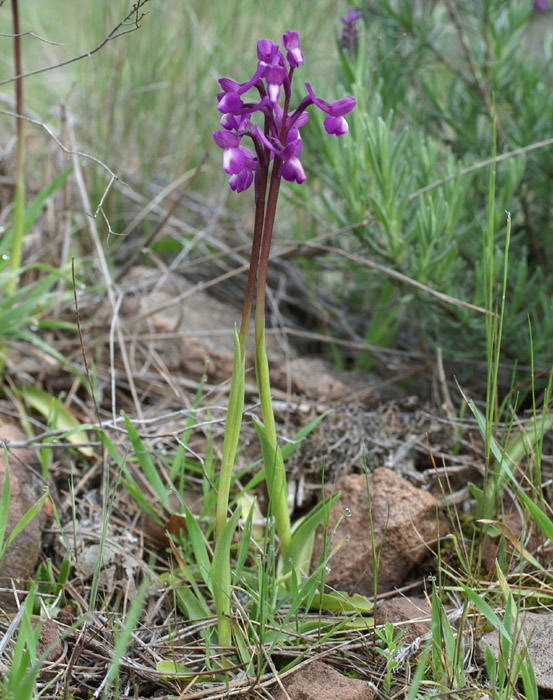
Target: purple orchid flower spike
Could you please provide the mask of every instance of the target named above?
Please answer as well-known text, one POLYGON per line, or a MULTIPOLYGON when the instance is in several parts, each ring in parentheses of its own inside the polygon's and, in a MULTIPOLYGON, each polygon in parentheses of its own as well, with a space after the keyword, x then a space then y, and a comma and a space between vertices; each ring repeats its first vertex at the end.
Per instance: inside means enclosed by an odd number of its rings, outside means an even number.
POLYGON ((344 50, 351 54, 355 53, 358 45, 359 37, 359 31, 356 24, 362 15, 360 11, 355 11, 354 6, 349 6, 347 15, 341 18, 343 25, 341 40, 341 45, 344 50))
MULTIPOLYGON (((222 116, 220 122, 222 128, 213 133, 214 140, 223 150, 223 168, 230 177, 229 184, 234 191, 241 192, 249 188, 253 182, 258 182, 258 176, 273 163, 273 176, 301 184, 305 181, 306 175, 300 160, 303 144, 298 130, 308 121, 307 108, 313 104, 327 114, 324 123, 327 134, 339 136, 348 133, 348 125, 345 117, 355 106, 355 99, 349 96, 334 102, 329 102, 316 96, 309 83, 306 83, 307 95, 294 110, 290 110, 291 82, 295 70, 305 63, 297 31, 289 30, 282 35, 282 51, 279 45, 268 39, 260 39, 257 43, 257 66, 252 78, 242 83, 228 77, 219 79, 221 90, 218 94, 218 109, 222 116), (245 94, 253 88, 259 93, 259 101, 246 102, 245 94), (262 116, 263 126, 252 124, 251 120, 256 113, 262 116), (241 142, 244 138, 249 139, 256 155, 241 142), (283 92, 285 96, 284 108, 278 103, 283 92)), ((347 17, 342 18, 345 25, 352 27, 361 14, 350 7, 347 17)))
MULTIPOLYGON (((307 93, 295 110, 291 108, 291 84, 295 71, 305 63, 297 32, 290 30, 282 34, 282 47, 265 38, 257 42, 257 66, 252 78, 242 83, 227 77, 219 79, 221 91, 217 94, 221 128, 213 132, 214 141, 223 151, 223 169, 229 176, 229 185, 234 192, 244 192, 254 183, 255 199, 255 216, 249 268, 239 333, 235 331, 235 355, 217 501, 215 535, 216 541, 231 521, 227 521, 230 487, 244 405, 246 347, 255 296, 255 369, 263 422, 260 433, 276 458, 265 463, 267 485, 275 504, 275 520, 282 560, 299 569, 299 564, 287 555, 293 540, 286 496, 287 491, 282 458, 278 445, 271 397, 269 365, 265 345, 265 314, 267 275, 281 180, 302 184, 307 179, 301 160, 303 145, 299 130, 308 122, 307 109, 313 104, 326 113, 325 126, 327 133, 340 136, 347 133, 348 126, 344 116, 355 107, 355 98, 347 97, 332 103, 317 97, 307 82, 307 93), (246 93, 251 89, 258 91, 259 101, 247 101, 246 93), (263 124, 255 124, 257 114, 263 124)), ((225 646, 231 645, 230 610, 230 594, 215 601, 219 625, 219 643, 225 646)))

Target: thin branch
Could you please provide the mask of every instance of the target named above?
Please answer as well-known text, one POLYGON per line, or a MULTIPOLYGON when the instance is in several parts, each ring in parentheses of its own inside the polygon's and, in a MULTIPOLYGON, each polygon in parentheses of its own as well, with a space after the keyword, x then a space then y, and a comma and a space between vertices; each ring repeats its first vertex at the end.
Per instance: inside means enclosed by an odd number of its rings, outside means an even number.
POLYGON ((109 42, 115 39, 135 31, 140 28, 140 22, 147 13, 143 12, 139 15, 139 11, 151 0, 137 0, 130 11, 125 18, 121 20, 101 42, 92 49, 72 58, 61 62, 52 66, 45 67, 14 76, 6 80, 0 81, 0 86, 22 78, 24 78, 60 68, 87 57, 91 56, 100 50, 109 42), (133 27, 128 29, 119 30, 123 27, 128 25, 129 21, 134 15, 133 27))
POLYGON ((344 257, 364 266, 378 271, 405 284, 412 286, 440 299, 440 300, 452 305, 461 307, 487 315, 494 313, 480 307, 460 300, 438 291, 411 278, 393 269, 335 247, 318 244, 313 245, 310 241, 303 241, 301 245, 344 257))
POLYGON ((26 121, 40 127, 51 137, 64 153, 70 156, 77 156, 94 162, 99 165, 111 176, 112 180, 107 187, 111 187, 112 181, 115 180, 119 181, 124 185, 128 187, 104 162, 92 155, 79 151, 71 150, 64 146, 64 145, 49 126, 39 120, 30 117, 5 110, 0 110, 0 114, 12 117, 26 121))
MULTIPOLYGON (((148 237, 145 242, 140 245, 116 276, 115 281, 119 281, 134 264, 141 254, 143 250, 149 247, 152 242, 164 228, 176 209, 191 187, 204 164, 210 151, 206 151, 204 155, 193 172, 187 172, 182 175, 173 182, 154 199, 152 203, 148 204, 136 218, 131 223, 138 222, 147 216, 148 213, 161 199, 160 195, 167 196, 171 194, 183 182, 188 181, 186 185, 178 196, 170 204, 165 215, 157 226, 148 237)), ((129 224, 121 235, 125 235, 129 229, 129 224)))
POLYGON ((30 36, 50 45, 60 46, 64 46, 64 43, 55 42, 47 39, 31 31, 26 31, 26 32, 15 34, 4 33, 0 33, 0 38, 8 38, 12 39, 17 37, 20 38, 26 36, 30 36))
POLYGON ((418 196, 439 187, 444 184, 453 180, 459 175, 465 175, 499 162, 535 150, 553 145, 553 137, 545 140, 533 143, 523 147, 518 148, 500 155, 495 158, 489 158, 472 165, 461 170, 454 174, 447 176, 413 192, 408 196, 409 202, 418 196))
POLYGON ((495 116, 496 128, 504 141, 504 136, 502 131, 500 115, 494 107, 489 88, 485 81, 473 55, 468 41, 463 29, 461 20, 457 6, 453 0, 445 0, 445 4, 456 29, 458 37, 465 55, 478 90, 486 106, 490 119, 493 120, 495 116))
MULTIPOLYGON (((94 245, 101 272, 105 282, 108 299, 113 312, 113 321, 118 342, 120 347, 121 355, 130 390, 135 406, 138 415, 142 418, 142 411, 131 369, 118 315, 119 305, 115 298, 114 285, 101 242, 94 217, 88 217, 87 222, 90 235, 94 245)), ((73 163, 75 176, 84 211, 88 213, 91 209, 89 197, 85 185, 80 162, 77 156, 73 154, 73 163)), ((68 122, 68 129, 70 144, 74 145, 75 137, 70 122, 68 122)))
POLYGON ((102 427, 99 409, 94 388, 94 384, 92 380, 86 352, 83 338, 79 306, 78 301, 77 288, 75 274, 75 260, 72 256, 71 265, 72 279, 76 320, 78 333, 82 356, 87 377, 89 384, 89 388, 92 398, 94 406, 96 418, 99 428, 102 427))

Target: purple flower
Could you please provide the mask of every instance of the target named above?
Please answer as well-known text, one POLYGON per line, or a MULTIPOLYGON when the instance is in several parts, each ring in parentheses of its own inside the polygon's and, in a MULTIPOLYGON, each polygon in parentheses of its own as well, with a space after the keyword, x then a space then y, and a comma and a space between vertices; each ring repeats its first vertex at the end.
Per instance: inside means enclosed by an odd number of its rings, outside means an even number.
POLYGON ((549 10, 551 9, 551 5, 550 0, 534 0, 534 4, 533 5, 534 11, 540 12, 544 12, 549 10))
POLYGON ((218 104, 218 110, 224 114, 232 113, 242 109, 243 103, 238 93, 234 92, 223 92, 218 94, 219 103, 218 104))
MULTIPOLYGON (((218 110, 223 114, 219 122, 222 128, 212 133, 214 140, 223 150, 223 169, 230 176, 229 185, 235 192, 241 192, 249 188, 261 168, 269 168, 270 162, 275 161, 273 175, 301 184, 305 181, 306 177, 300 158, 302 150, 302 141, 299 130, 308 120, 307 108, 313 103, 327 115, 324 123, 327 133, 339 136, 348 133, 348 126, 344 116, 355 107, 355 98, 347 97, 331 103, 316 96, 307 82, 307 94, 295 110, 288 111, 293 73, 295 69, 303 65, 304 59, 297 32, 289 30, 281 38, 286 57, 277 44, 267 39, 260 39, 257 43, 257 54, 258 62, 255 73, 248 81, 241 83, 229 77, 219 79, 221 90, 218 94, 218 110), (244 96, 252 87, 258 91, 260 98, 258 102, 246 102, 244 96), (250 122, 256 112, 263 117, 263 128, 250 122), (241 143, 244 137, 252 140, 256 155, 241 143), (278 103, 283 89, 286 97, 284 109, 278 103)), ((349 17, 354 23, 360 14, 350 9, 349 17)))
POLYGON ((244 165, 242 169, 230 176, 229 181, 230 188, 236 192, 243 192, 253 183, 253 174, 257 167, 257 159, 250 150, 244 146, 240 146, 240 150, 244 158, 244 165))
POLYGON ((229 184, 232 190, 238 193, 242 192, 248 189, 252 183, 254 175, 252 171, 245 168, 239 172, 233 175, 229 179, 229 184))
POLYGON ((327 133, 339 136, 348 133, 348 125, 343 116, 353 110, 356 105, 355 97, 348 97, 342 98, 334 103, 330 103, 325 100, 316 97, 309 83, 305 83, 307 90, 312 102, 324 112, 328 115, 324 122, 325 129, 327 133))
POLYGON ((303 167, 299 158, 302 148, 302 141, 299 137, 291 145, 288 151, 286 159, 281 167, 280 175, 286 180, 292 182, 294 181, 301 185, 306 180, 306 176, 303 167))
POLYGON ((345 17, 341 17, 341 20, 344 25, 342 30, 341 43, 342 48, 351 54, 355 53, 358 45, 359 35, 359 30, 355 25, 360 18, 362 13, 354 10, 353 6, 349 6, 347 15, 345 17))
POLYGON ((283 35, 282 40, 283 45, 287 52, 286 58, 291 68, 295 68, 302 65, 304 61, 302 52, 300 46, 298 33, 290 30, 283 35))
POLYGON ((223 156, 223 168, 227 174, 232 175, 236 174, 244 168, 244 155, 240 147, 240 138, 237 134, 224 130, 213 132, 213 137, 218 146, 224 149, 223 156))
POLYGON ((270 40, 264 39, 260 39, 257 43, 257 53, 258 61, 265 63, 272 63, 274 58, 276 57, 280 50, 278 44, 276 44, 270 40))
POLYGON ((288 72, 285 66, 280 64, 280 57, 278 54, 269 65, 262 62, 260 63, 265 66, 263 77, 265 78, 267 85, 267 92, 271 103, 275 104, 278 102, 280 95, 281 87, 288 77, 288 72))

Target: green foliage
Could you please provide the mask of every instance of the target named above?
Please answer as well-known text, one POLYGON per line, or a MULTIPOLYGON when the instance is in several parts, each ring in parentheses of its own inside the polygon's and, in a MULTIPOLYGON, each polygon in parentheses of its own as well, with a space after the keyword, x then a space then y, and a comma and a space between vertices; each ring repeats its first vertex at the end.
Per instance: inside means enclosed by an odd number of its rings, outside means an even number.
POLYGON ((434 585, 431 602, 431 637, 432 641, 431 652, 431 659, 434 679, 444 687, 455 689, 461 689, 465 687, 466 680, 463 666, 464 658, 463 650, 459 636, 455 634, 447 615, 439 590, 434 585))
POLYGON ((396 630, 391 622, 386 622, 383 628, 376 628, 375 633, 377 637, 381 642, 381 646, 375 646, 376 650, 385 660, 385 666, 382 684, 382 688, 386 694, 390 694, 393 684, 394 670, 398 667, 399 663, 397 655, 403 645, 401 640, 404 635, 404 630, 396 630))
POLYGON ((519 677, 521 675, 525 696, 529 700, 537 700, 539 695, 531 658, 527 652, 527 643, 522 626, 523 615, 520 609, 500 567, 496 565, 496 571, 504 599, 504 609, 503 624, 499 627, 493 617, 487 619, 498 632, 498 650, 497 659, 487 644, 485 651, 486 668, 490 686, 490 696, 492 700, 504 700, 511 697, 519 677))
MULTIPOLYGON (((504 359, 529 363, 530 351, 526 329, 528 315, 532 319, 535 365, 550 364, 553 310, 547 302, 553 262, 549 194, 551 190, 550 148, 524 149, 551 137, 553 117, 551 46, 547 43, 533 51, 527 43, 532 2, 521 0, 505 3, 489 0, 479 3, 413 3, 409 0, 376 0, 366 4, 358 49, 354 55, 342 51, 337 92, 355 95, 359 107, 350 115, 350 133, 340 140, 323 138, 322 118, 314 114, 308 126, 303 157, 312 175, 321 178, 317 193, 306 187, 294 189, 294 202, 301 205, 297 235, 301 240, 338 228, 347 228, 331 241, 331 261, 322 267, 307 259, 305 264, 313 287, 330 286, 341 307, 350 309, 357 331, 370 343, 386 347, 400 338, 411 344, 417 335, 429 346, 441 346, 449 356, 481 360, 486 350, 485 324, 480 312, 435 296, 436 290, 463 304, 486 308, 491 290, 494 310, 499 300, 498 287, 504 266, 503 237, 505 210, 512 212, 511 254, 503 320, 504 359), (494 208, 487 217, 490 161, 493 151, 495 118, 498 156, 494 208), (490 220, 492 248, 483 253, 480 234, 490 220), (370 266, 374 263, 387 267, 387 272, 370 266), (510 158, 501 155, 521 148, 510 158), (409 279, 393 277, 389 273, 400 273, 409 279)), ((358 363, 368 367, 371 358, 363 353, 358 363)))
POLYGON ((4 444, 4 457, 6 464, 6 472, 0 500, 0 562, 1 562, 9 546, 24 528, 38 513, 44 504, 49 495, 47 489, 43 494, 24 514, 18 522, 14 525, 6 538, 6 530, 9 512, 11 493, 11 488, 9 472, 9 464, 7 450, 4 444))
POLYGON ((245 352, 242 356, 238 331, 235 325, 234 332, 234 349, 233 370, 226 425, 218 495, 216 517, 216 532, 218 536, 223 530, 227 521, 227 514, 230 488, 232 479, 232 475, 240 434, 244 402, 245 380, 245 352))
MULTIPOLYGON (((23 237, 36 221, 49 197, 62 186, 72 169, 70 168, 59 175, 48 185, 40 191, 21 213, 16 215, 18 232, 15 223, 4 232, 0 239, 0 369, 4 369, 6 348, 10 341, 25 341, 48 353, 66 366, 68 362, 59 351, 42 340, 35 331, 45 325, 56 328, 57 322, 47 318, 48 311, 60 297, 60 292, 52 289, 60 281, 71 284, 69 268, 59 270, 40 263, 27 268, 20 266, 23 237), (18 282, 23 272, 34 270, 34 280, 18 286, 18 282)), ((18 207, 24 206, 19 201, 18 207)))

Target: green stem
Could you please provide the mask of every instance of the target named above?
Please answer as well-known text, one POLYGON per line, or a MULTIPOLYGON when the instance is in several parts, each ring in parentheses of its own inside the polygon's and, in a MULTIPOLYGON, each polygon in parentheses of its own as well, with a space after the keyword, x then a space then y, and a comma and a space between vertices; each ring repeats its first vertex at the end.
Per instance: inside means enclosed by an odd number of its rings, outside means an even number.
POLYGON ((226 525, 230 490, 233 469, 236 455, 242 420, 244 401, 245 373, 245 357, 241 352, 238 332, 235 325, 234 338, 234 360, 225 431, 220 475, 219 479, 216 509, 215 532, 215 540, 218 540, 226 525))
POLYGON ((275 156, 272 172, 267 204, 260 256, 255 321, 256 376, 266 437, 274 450, 274 462, 265 464, 267 485, 274 510, 282 557, 285 561, 291 538, 291 526, 288 510, 286 480, 283 461, 278 445, 272 404, 268 361, 265 342, 265 309, 266 285, 273 230, 280 184, 281 159, 275 156))
POLYGON ((241 427, 244 401, 246 345, 260 254, 264 216, 268 167, 264 165, 260 170, 260 176, 257 194, 255 221, 249 272, 244 302, 239 336, 235 332, 234 361, 223 447, 223 451, 216 507, 215 536, 216 542, 226 526, 233 467, 235 462, 239 436, 241 427))

